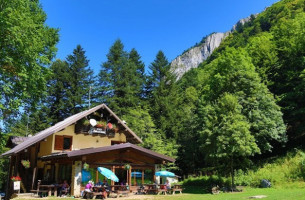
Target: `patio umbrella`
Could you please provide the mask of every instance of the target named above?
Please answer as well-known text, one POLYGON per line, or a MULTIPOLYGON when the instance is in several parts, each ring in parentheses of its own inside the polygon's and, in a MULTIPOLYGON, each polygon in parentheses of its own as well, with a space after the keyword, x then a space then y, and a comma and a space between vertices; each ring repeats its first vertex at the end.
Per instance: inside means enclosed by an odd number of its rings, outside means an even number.
POLYGON ((175 174, 171 172, 167 171, 159 171, 154 174, 157 176, 171 177, 175 177, 175 174))
POLYGON ((137 177, 135 178, 142 177, 142 173, 140 172, 132 172, 131 175, 133 177, 137 177))
POLYGON ((108 179, 112 180, 116 182, 119 182, 119 180, 117 176, 110 170, 106 168, 102 167, 98 167, 98 169, 97 167, 98 171, 108 179))

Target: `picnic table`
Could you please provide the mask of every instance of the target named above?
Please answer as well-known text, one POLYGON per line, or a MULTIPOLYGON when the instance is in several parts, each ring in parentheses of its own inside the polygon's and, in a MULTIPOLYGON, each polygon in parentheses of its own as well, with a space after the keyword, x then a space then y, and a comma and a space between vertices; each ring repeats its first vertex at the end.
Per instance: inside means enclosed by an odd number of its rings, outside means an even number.
POLYGON ((90 192, 85 191, 84 198, 90 199, 88 198, 96 199, 97 196, 102 196, 104 200, 105 197, 106 199, 109 193, 108 191, 105 196, 105 192, 107 188, 107 185, 106 187, 104 186, 93 186, 92 189, 92 191, 90 192))
POLYGON ((158 184, 160 185, 154 184, 145 184, 144 187, 145 187, 144 191, 145 193, 149 193, 158 194, 156 195, 162 194, 162 193, 166 195, 168 191, 165 184, 158 184))
POLYGON ((176 191, 179 191, 181 195, 182 193, 182 189, 183 191, 182 186, 183 185, 179 185, 177 184, 173 186, 171 190, 172 190, 172 194, 174 195, 176 191))
POLYGON ((36 192, 38 196, 39 193, 47 193, 49 197, 50 196, 51 196, 53 192, 54 196, 57 196, 57 186, 55 185, 44 185, 38 184, 37 189, 38 190, 31 190, 31 192, 36 192))
POLYGON ((158 193, 158 189, 156 184, 146 184, 144 185, 145 189, 144 188, 145 193, 156 193, 154 194, 158 193))
POLYGON ((168 190, 167 189, 166 185, 164 184, 159 184, 157 188, 157 193, 158 195, 164 193, 162 194, 167 195, 168 190))
POLYGON ((128 196, 130 191, 129 188, 128 189, 126 185, 113 185, 109 186, 111 187, 112 194, 113 193, 117 194, 116 198, 117 197, 118 199, 119 195, 124 195, 128 196))

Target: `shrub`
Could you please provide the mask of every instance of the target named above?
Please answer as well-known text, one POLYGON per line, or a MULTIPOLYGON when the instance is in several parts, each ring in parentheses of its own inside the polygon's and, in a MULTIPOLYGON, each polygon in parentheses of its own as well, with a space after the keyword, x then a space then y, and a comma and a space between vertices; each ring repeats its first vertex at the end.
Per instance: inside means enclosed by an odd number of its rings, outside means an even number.
POLYGON ((230 187, 230 179, 214 175, 210 176, 204 176, 193 178, 186 179, 181 183, 187 188, 192 188, 190 187, 197 188, 196 191, 201 190, 204 192, 210 192, 212 187, 216 186, 223 187, 230 187))

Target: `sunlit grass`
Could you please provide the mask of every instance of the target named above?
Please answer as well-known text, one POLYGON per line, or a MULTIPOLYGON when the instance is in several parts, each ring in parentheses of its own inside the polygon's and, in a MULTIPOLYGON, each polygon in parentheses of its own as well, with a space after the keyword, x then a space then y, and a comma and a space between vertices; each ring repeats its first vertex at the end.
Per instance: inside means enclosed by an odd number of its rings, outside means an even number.
MULTIPOLYGON (((123 197, 117 198, 122 200, 124 199, 137 200, 141 199, 142 200, 199 200, 232 200, 249 199, 249 197, 259 195, 264 195, 268 197, 262 199, 271 200, 305 200, 305 189, 301 187, 300 188, 295 185, 290 184, 290 188, 287 184, 287 187, 262 189, 245 188, 244 192, 229 193, 221 193, 216 195, 210 194, 196 194, 186 193, 174 195, 134 195, 127 197, 123 197)), ((61 199, 70 200, 76 199, 74 198, 58 198, 50 197, 48 198, 42 198, 49 200, 57 200, 61 199)), ((110 199, 118 199, 116 198, 107 198, 110 199)), ((39 198, 33 198, 36 200, 39 198)))

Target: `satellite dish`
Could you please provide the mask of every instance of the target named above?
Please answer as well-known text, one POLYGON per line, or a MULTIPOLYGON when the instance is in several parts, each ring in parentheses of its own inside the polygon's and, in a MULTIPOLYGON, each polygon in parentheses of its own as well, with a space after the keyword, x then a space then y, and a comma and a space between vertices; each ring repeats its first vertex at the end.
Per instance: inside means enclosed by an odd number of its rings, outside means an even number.
POLYGON ((90 121, 89 121, 92 126, 95 126, 97 123, 98 122, 94 119, 90 119, 90 121))

